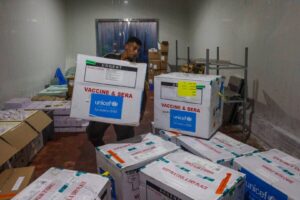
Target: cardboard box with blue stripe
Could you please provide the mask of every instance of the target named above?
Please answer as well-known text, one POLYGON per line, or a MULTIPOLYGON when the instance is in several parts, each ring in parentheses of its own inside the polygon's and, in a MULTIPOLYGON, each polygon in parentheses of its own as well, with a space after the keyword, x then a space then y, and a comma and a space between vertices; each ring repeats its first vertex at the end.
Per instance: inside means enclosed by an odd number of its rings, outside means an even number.
POLYGON ((273 149, 268 151, 254 154, 251 156, 243 157, 239 158, 234 161, 234 168, 245 174, 246 178, 245 199, 250 200, 254 199, 257 200, 295 200, 300 199, 300 160, 293 157, 277 149, 273 149))
POLYGON ((146 73, 146 64, 140 63, 133 63, 125 61, 82 55, 78 55, 74 88, 72 100, 71 117, 81 118, 93 121, 98 121, 108 123, 128 125, 135 126, 139 125, 141 106, 146 73))
POLYGON ((174 131, 187 135, 203 138, 207 139, 211 137, 222 124, 223 102, 219 94, 224 92, 223 84, 223 80, 221 76, 178 73, 170 73, 161 75, 155 77, 154 90, 155 95, 154 106, 154 123, 156 128, 165 130, 174 131))

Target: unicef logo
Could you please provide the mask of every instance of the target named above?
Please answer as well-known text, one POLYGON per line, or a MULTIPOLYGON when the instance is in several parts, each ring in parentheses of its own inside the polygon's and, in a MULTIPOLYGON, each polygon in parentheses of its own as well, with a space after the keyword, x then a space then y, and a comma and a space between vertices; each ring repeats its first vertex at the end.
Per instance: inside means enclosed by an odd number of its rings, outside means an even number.
POLYGON ((277 200, 276 197, 272 196, 268 196, 268 200, 277 200))
POLYGON ((191 117, 187 117, 186 121, 187 120, 189 122, 193 121, 192 120, 192 118, 191 117))
POLYGON ((118 102, 114 101, 110 104, 114 107, 117 107, 118 106, 118 102))

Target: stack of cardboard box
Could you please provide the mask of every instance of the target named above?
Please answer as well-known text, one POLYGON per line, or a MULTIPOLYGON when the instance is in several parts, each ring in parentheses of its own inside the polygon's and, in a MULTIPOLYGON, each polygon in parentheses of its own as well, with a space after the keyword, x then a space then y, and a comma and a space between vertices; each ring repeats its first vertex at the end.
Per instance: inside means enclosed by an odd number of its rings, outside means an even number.
POLYGON ((43 140, 43 135, 41 134, 46 127, 51 123, 51 119, 44 113, 40 111, 12 111, 1 111, 0 114, 1 118, 0 119, 0 151, 5 153, 0 153, 0 168, 8 161, 12 167, 23 167, 27 165, 44 145, 43 140))
POLYGON ((95 200, 96 199, 107 200, 111 200, 110 191, 110 184, 109 179, 95 174, 87 173, 83 172, 64 169, 55 168, 51 168, 37 179, 20 193, 14 197, 14 200, 18 200, 47 199, 54 199, 58 200, 69 199, 95 200))
POLYGON ((148 56, 148 81, 150 85, 153 85, 154 83, 154 76, 156 76, 162 74, 167 73, 168 63, 168 57, 169 45, 167 41, 164 41, 160 43, 160 50, 154 49, 149 49, 148 56))

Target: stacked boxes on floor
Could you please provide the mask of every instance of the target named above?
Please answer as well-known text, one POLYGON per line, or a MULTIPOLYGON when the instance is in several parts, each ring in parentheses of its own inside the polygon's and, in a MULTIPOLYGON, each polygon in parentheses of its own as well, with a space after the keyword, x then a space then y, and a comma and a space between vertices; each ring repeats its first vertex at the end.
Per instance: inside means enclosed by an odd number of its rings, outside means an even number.
POLYGON ((293 157, 283 152, 276 149, 273 149, 268 151, 254 154, 250 156, 243 157, 236 159, 234 163, 235 169, 237 169, 246 175, 246 180, 245 199, 265 200, 266 199, 286 200, 291 199, 295 200, 300 198, 300 160, 293 157))
POLYGON ((140 113, 142 101, 142 96, 144 89, 147 64, 139 63, 134 63, 126 61, 116 60, 90 56, 78 55, 77 60, 77 65, 74 86, 71 111, 71 117, 103 122, 108 123, 135 126, 139 125, 140 119, 140 113))
POLYGON ((34 171, 34 167, 32 166, 28 166, 30 167, 15 168, 7 169, 1 173, 0 174, 0 184, 1 182, 0 189, 0 194, 1 200, 8 200, 12 198, 26 187, 30 182, 32 178, 34 171))
POLYGON ((29 200, 36 199, 45 200, 52 199, 63 200, 68 199, 93 200, 97 199, 106 200, 111 200, 110 191, 110 184, 109 179, 98 175, 82 172, 55 168, 51 168, 37 179, 21 192, 12 199, 17 200, 29 200))
POLYGON ((27 107, 26 105, 26 109, 34 109, 47 111, 51 110, 53 111, 54 131, 57 132, 85 132, 86 126, 88 125, 88 121, 86 120, 81 119, 73 118, 70 117, 71 107, 71 101, 32 101, 27 107))
POLYGON ((33 158, 42 148, 44 146, 42 132, 51 122, 51 119, 44 113, 40 111, 10 110, 5 111, 0 111, 0 139, 5 146, 1 151, 10 153, 12 149, 16 151, 8 158, 3 160, 0 165, 4 164, 4 162, 9 161, 12 167, 22 167, 27 165, 33 158))
POLYGON ((253 147, 238 141, 218 131, 210 140, 208 140, 192 137, 182 135, 177 137, 178 144, 184 149, 196 155, 209 160, 213 162, 221 164, 228 167, 232 167, 235 159, 239 157, 255 153, 259 150, 253 147))
POLYGON ((146 166, 145 168, 141 169, 140 176, 140 180, 141 200, 156 200, 173 199, 196 200, 215 200, 226 199, 239 200, 243 199, 244 179, 244 174, 240 173, 236 171, 211 162, 186 152, 180 150, 170 154, 146 166))
POLYGON ((29 105, 31 102, 30 98, 14 98, 9 100, 4 103, 4 108, 5 110, 12 109, 20 109, 25 107, 29 105))
POLYGON ((167 41, 164 41, 160 43, 160 50, 154 49, 149 49, 148 54, 148 82, 150 86, 151 87, 152 87, 154 83, 154 76, 156 76, 162 74, 167 73, 168 63, 168 57, 169 45, 167 41))
POLYGON ((154 121, 155 127, 159 129, 173 131, 187 135, 208 139, 213 135, 222 124, 223 102, 219 94, 224 92, 222 76, 208 75, 200 75, 180 73, 170 73, 161 75, 155 77, 155 82, 154 91, 155 95, 154 100, 154 121))
POLYGON ((113 190, 113 197, 117 197, 118 200, 132 200, 140 198, 139 187, 139 169, 144 166, 161 157, 178 149, 179 147, 172 143, 164 140, 159 137, 152 134, 146 134, 124 141, 120 143, 113 144, 109 144, 102 146, 96 148, 97 166, 100 174, 106 171, 109 171, 112 180, 113 190))

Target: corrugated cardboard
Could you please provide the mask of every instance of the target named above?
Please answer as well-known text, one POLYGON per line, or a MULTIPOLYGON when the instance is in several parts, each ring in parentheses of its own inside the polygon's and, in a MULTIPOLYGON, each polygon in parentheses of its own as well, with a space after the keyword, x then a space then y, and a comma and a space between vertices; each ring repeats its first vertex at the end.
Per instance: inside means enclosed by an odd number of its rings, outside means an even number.
POLYGON ((98 199, 109 200, 111 199, 110 192, 110 183, 108 179, 99 175, 76 171, 63 169, 51 168, 32 183, 19 194, 12 199, 17 200, 30 200, 34 199, 45 200, 53 199, 60 200, 70 199, 87 200, 93 200, 98 199))
POLYGON ((162 41, 160 44, 160 50, 161 52, 165 52, 168 53, 169 49, 169 42, 167 41, 162 41))
POLYGON ((3 126, 10 126, 10 128, 5 131, 1 133, 0 137, 11 145, 15 147, 17 150, 21 150, 22 149, 27 145, 35 138, 38 136, 38 133, 34 130, 27 124, 22 122, 0 122, 0 127, 3 126))
POLYGON ((51 118, 48 117, 44 112, 40 111, 35 111, 34 113, 24 120, 34 128, 34 129, 40 133, 52 122, 51 118))
POLYGON ((233 163, 236 158, 246 155, 254 153, 258 151, 257 149, 253 147, 238 141, 218 131, 211 139, 207 140, 193 137, 185 136, 181 136, 177 137, 178 144, 183 148, 192 153, 196 155, 209 160, 213 162, 221 164, 228 167, 233 167, 233 163))
POLYGON ((289 199, 294 200, 299 199, 300 195, 300 160, 288 155, 287 154, 276 149, 268 151, 254 154, 253 155, 239 158, 234 161, 234 167, 246 175, 245 199, 266 200, 272 199, 277 200, 287 200, 289 199))
POLYGON ((149 60, 149 69, 160 70, 161 68, 161 61, 159 60, 149 60))
POLYGON ((74 90, 72 100, 71 117, 103 122, 108 123, 135 126, 139 125, 142 95, 144 89, 147 64, 139 63, 132 63, 125 61, 116 60, 90 56, 78 55, 77 60, 77 65, 74 90))
POLYGON ((140 178, 141 200, 160 200, 171 199, 194 200, 220 200, 222 199, 239 200, 243 199, 244 179, 245 175, 236 171, 220 165, 211 162, 205 159, 200 158, 187 152, 180 150, 170 154, 146 166, 145 168, 141 169, 140 178))
MULTIPOLYGON (((15 117, 14 114, 14 113, 18 113, 22 114, 17 118, 7 119, 1 119, 0 121, 25 121, 37 131, 40 133, 41 133, 43 129, 47 127, 51 122, 52 120, 44 112, 36 110, 9 110, 10 113, 11 111, 11 115, 15 117)), ((1 111, 4 112, 6 111, 1 111)))
POLYGON ((149 60, 154 61, 152 60, 160 61, 161 60, 160 53, 161 52, 156 51, 158 52, 149 51, 148 54, 148 60, 151 61, 149 60))
POLYGON ((166 140, 171 142, 177 145, 180 145, 179 140, 178 142, 178 138, 181 134, 176 132, 172 132, 163 130, 160 130, 156 129, 156 132, 157 130, 159 136, 166 140))
POLYGON ((174 144, 164 140, 159 137, 149 133, 145 135, 140 136, 114 144, 109 144, 102 146, 96 148, 97 165, 99 173, 101 173, 105 171, 109 171, 115 187, 115 191, 112 193, 115 194, 118 200, 130 200, 139 199, 139 179, 138 172, 140 168, 153 161, 160 157, 161 157, 178 149, 179 147, 174 144))
POLYGON ((14 155, 17 153, 17 149, 9 144, 9 143, 6 142, 0 138, 0 166, 1 166, 7 161, 14 155))
POLYGON ((8 200, 12 198, 26 187, 30 182, 34 171, 34 167, 30 165, 30 167, 8 169, 1 173, 0 176, 0 199, 3 200, 8 200))
POLYGON ((221 76, 209 75, 201 75, 181 73, 170 73, 157 76, 155 76, 154 91, 154 122, 156 127, 160 129, 178 132, 183 134, 208 139, 213 135, 222 124, 223 102, 219 94, 223 92, 223 80, 221 76), (192 83, 196 84, 195 93, 196 96, 178 96, 178 81, 192 83))

